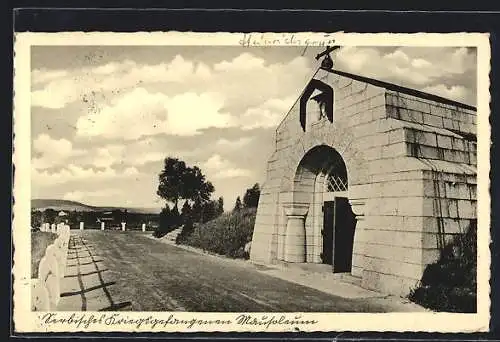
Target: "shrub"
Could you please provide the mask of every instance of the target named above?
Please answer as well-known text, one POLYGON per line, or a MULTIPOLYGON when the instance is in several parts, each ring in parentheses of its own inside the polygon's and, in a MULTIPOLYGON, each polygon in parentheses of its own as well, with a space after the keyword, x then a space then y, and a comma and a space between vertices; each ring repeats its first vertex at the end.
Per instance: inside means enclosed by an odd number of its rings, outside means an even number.
POLYGON ((177 235, 176 240, 176 244, 184 244, 192 233, 194 229, 195 225, 192 221, 193 220, 187 220, 183 226, 181 232, 177 235))
POLYGON ((210 252, 235 258, 248 258, 248 254, 243 250, 247 242, 251 241, 256 215, 256 208, 246 208, 230 213, 225 213, 213 220, 203 224, 193 226, 192 230, 186 232, 189 233, 179 239, 184 243, 210 252))
POLYGON ((473 222, 465 234, 459 234, 448 244, 443 249, 440 259, 436 262, 427 266, 425 270, 418 286, 410 292, 409 299, 427 308, 440 311, 457 312, 476 312, 476 295, 477 281, 476 277, 477 263, 477 227, 476 222, 473 222))
POLYGON ((159 216, 159 225, 157 229, 153 233, 153 237, 160 238, 179 227, 180 223, 180 215, 176 206, 171 210, 167 204, 162 210, 159 216))

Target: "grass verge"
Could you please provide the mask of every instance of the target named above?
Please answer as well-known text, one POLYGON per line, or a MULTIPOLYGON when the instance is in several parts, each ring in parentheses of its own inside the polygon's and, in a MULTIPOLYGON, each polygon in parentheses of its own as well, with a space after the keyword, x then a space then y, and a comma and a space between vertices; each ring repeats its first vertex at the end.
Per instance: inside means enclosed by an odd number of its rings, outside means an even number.
POLYGON ((47 232, 36 231, 32 231, 31 234, 31 278, 38 278, 38 268, 40 261, 44 255, 47 247, 57 238, 57 235, 53 233, 47 232))

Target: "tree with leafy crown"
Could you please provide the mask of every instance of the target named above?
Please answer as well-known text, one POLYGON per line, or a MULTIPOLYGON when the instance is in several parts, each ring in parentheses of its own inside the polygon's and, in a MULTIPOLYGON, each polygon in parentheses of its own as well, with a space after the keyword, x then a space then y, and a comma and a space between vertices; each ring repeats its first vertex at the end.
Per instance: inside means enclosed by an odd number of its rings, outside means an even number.
POLYGON ((258 183, 255 183, 251 188, 247 189, 243 198, 243 201, 244 207, 249 208, 257 208, 259 200, 260 194, 260 187, 258 183))
POLYGON ((217 216, 219 216, 223 214, 224 212, 224 202, 223 197, 219 197, 218 199, 217 208, 217 216))
POLYGON ((164 166, 159 175, 159 183, 157 191, 157 195, 165 200, 174 204, 174 208, 178 208, 178 202, 182 199, 195 201, 197 198, 203 202, 209 200, 214 188, 211 182, 207 181, 201 170, 197 166, 191 167, 187 166, 185 162, 176 158, 169 157, 164 160, 164 166))
POLYGON ((188 201, 189 200, 186 200, 183 205, 182 209, 181 210, 181 214, 182 222, 185 223, 187 222, 185 221, 192 219, 192 210, 191 206, 188 201))
POLYGON ((236 200, 235 205, 233 211, 240 211, 242 207, 242 205, 240 197, 238 196, 236 200))

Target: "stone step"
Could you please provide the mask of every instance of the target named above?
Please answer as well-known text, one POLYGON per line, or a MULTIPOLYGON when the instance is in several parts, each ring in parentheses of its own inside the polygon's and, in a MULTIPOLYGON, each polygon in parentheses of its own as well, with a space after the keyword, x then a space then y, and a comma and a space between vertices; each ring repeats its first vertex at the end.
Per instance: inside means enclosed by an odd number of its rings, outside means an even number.
POLYGON ((289 263, 282 261, 275 261, 274 264, 282 268, 287 269, 293 269, 300 272, 304 272, 304 274, 321 275, 324 277, 335 279, 338 279, 344 282, 359 286, 361 287, 362 279, 359 277, 354 276, 350 273, 332 273, 332 266, 327 264, 313 263, 289 263))
POLYGON ((177 236, 181 233, 182 229, 182 227, 177 229, 176 229, 168 233, 164 236, 164 239, 171 241, 176 241, 177 236))
POLYGON ((351 284, 356 285, 361 287, 362 279, 361 277, 356 277, 349 273, 342 273, 340 277, 341 280, 351 284))

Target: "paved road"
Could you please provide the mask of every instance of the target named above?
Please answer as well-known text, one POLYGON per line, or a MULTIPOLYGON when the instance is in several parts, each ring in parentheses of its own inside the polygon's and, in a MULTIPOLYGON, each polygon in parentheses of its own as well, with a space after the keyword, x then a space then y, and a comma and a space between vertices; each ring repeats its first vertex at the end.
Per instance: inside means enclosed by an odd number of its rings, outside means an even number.
POLYGON ((258 271, 256 266, 249 263, 199 254, 149 238, 141 233, 113 231, 94 231, 72 232, 69 254, 69 260, 66 283, 62 290, 61 309, 66 310, 122 310, 145 311, 169 311, 270 312, 381 312, 386 310, 382 304, 368 301, 364 299, 348 299, 327 294, 323 292, 267 275, 258 271))

